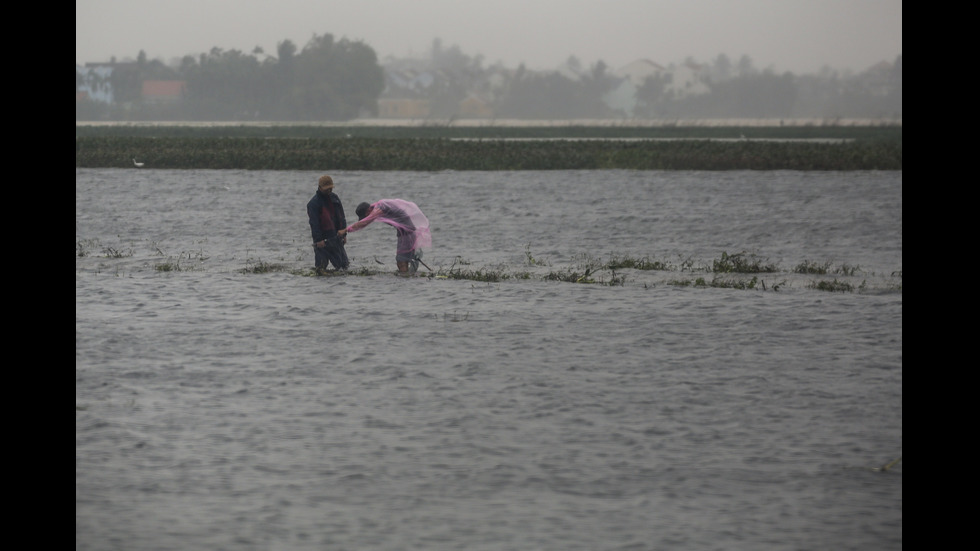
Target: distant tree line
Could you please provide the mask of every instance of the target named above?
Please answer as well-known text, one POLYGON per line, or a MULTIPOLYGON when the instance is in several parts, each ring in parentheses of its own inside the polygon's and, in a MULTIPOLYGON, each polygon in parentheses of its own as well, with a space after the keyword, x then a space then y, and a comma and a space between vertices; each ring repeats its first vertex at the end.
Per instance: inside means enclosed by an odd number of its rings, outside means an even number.
MULTIPOLYGON (((601 61, 584 70, 573 56, 567 63, 575 72, 536 72, 522 66, 512 70, 498 65, 484 68, 481 57, 469 57, 454 46, 446 49, 436 40, 427 60, 387 60, 382 67, 374 50, 364 42, 314 35, 301 51, 290 39, 279 43, 274 57, 257 48, 251 53, 216 48, 197 57, 186 56, 176 65, 167 65, 140 52, 135 62, 115 63, 107 84, 113 91, 111 103, 85 98, 76 100, 76 121, 120 120, 201 121, 342 121, 377 115, 379 102, 384 96, 427 100, 432 118, 451 119, 460 115, 460 103, 473 96, 485 101, 496 118, 535 119, 643 118, 648 119, 748 118, 851 118, 902 119, 902 57, 881 63, 859 74, 843 74, 827 69, 814 76, 755 69, 745 55, 735 64, 722 54, 699 73, 701 93, 678 93, 673 66, 646 79, 632 93, 633 107, 627 112, 604 100, 622 81, 601 61), (150 102, 141 96, 144 80, 177 80, 187 83, 180 101, 150 102), (401 88, 385 74, 407 68, 413 73, 430 75, 424 86, 401 88)), ((76 92, 93 84, 76 69, 76 92)))
POLYGON ((314 36, 301 51, 289 39, 279 43, 276 57, 266 55, 259 47, 249 55, 240 51, 215 48, 199 57, 185 56, 175 68, 156 60, 149 61, 142 50, 134 63, 115 64, 110 80, 115 100, 108 105, 93 101, 81 101, 76 107, 76 120, 190 120, 279 120, 283 121, 346 120, 376 112, 377 100, 384 87, 384 75, 373 49, 361 42, 344 39, 334 40, 333 35, 314 36), (180 80, 186 83, 185 95, 177 102, 148 103, 142 100, 142 83, 148 80, 180 80))

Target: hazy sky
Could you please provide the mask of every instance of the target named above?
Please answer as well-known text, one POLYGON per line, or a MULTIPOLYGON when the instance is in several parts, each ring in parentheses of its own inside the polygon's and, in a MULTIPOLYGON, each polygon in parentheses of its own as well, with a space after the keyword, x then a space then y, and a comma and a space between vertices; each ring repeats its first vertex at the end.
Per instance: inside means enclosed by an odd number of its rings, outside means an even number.
POLYGON ((216 47, 250 54, 256 46, 275 56, 277 44, 288 39, 301 49, 314 34, 364 41, 383 60, 387 55, 422 57, 438 37, 444 47, 458 46, 466 56, 482 55, 484 67, 499 61, 511 69, 523 63, 530 69, 554 69, 574 54, 586 68, 602 59, 612 70, 642 57, 666 66, 689 58, 708 63, 723 53, 734 62, 748 54, 756 68, 805 74, 815 73, 825 66, 840 70, 861 71, 880 61, 893 61, 902 51, 902 0, 76 0, 76 64, 99 61, 134 59, 142 49, 150 59, 169 61, 189 54, 195 57, 216 47))

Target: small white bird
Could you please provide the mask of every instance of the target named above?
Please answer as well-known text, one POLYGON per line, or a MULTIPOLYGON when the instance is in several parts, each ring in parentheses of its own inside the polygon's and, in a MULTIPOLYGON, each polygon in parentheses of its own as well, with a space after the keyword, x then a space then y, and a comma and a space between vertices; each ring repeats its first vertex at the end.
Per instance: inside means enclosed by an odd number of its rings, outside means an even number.
POLYGON ((134 157, 133 162, 136 167, 143 167, 145 163, 141 162, 137 162, 134 157))

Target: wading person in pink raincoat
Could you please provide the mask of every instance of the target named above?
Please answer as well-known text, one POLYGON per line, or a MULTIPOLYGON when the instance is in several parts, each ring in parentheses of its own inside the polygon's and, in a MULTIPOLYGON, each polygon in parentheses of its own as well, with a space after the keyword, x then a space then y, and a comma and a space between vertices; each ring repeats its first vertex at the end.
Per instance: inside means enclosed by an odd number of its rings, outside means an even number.
POLYGON ((359 221, 336 233, 343 238, 348 233, 356 232, 377 220, 385 223, 395 228, 397 237, 396 254, 396 263, 400 274, 408 274, 416 272, 422 257, 422 247, 431 247, 431 234, 428 219, 415 203, 400 199, 382 199, 372 204, 364 202, 358 205, 355 212, 359 216, 359 221))

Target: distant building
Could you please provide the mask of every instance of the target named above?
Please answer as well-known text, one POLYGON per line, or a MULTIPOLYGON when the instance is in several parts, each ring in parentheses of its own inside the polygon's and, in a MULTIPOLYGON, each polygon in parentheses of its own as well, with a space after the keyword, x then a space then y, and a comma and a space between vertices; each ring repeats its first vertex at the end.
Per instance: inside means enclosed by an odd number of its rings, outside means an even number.
POLYGON ((672 78, 665 91, 673 94, 673 98, 680 98, 710 93, 710 88, 707 83, 707 70, 706 66, 691 62, 687 62, 671 69, 672 78))
POLYGON ((892 64, 886 61, 882 61, 870 67, 858 77, 864 81, 865 88, 874 96, 886 96, 894 92, 897 83, 900 90, 901 84, 901 77, 900 68, 896 69, 892 64))
POLYGON ((637 90, 642 87, 648 78, 660 75, 669 75, 669 80, 664 89, 665 94, 674 99, 710 93, 705 66, 690 62, 666 68, 648 59, 639 59, 616 70, 612 74, 620 79, 619 83, 603 96, 603 102, 609 107, 629 116, 634 115, 637 104, 636 95, 637 90))
POLYGON ((648 77, 654 76, 662 72, 666 71, 666 68, 648 59, 639 59, 628 64, 613 72, 614 76, 629 80, 634 86, 638 88, 642 86, 648 77))
POLYGON ((147 80, 142 82, 142 92, 141 96, 143 101, 149 103, 171 103, 182 99, 186 90, 186 81, 172 80, 147 80))
POLYGON ((407 119, 417 119, 430 117, 431 112, 431 107, 428 100, 418 99, 387 99, 383 98, 378 100, 378 118, 384 118, 407 119))
POLYGON ((666 72, 666 68, 648 59, 638 59, 612 72, 612 76, 620 79, 618 84, 601 97, 607 106, 625 116, 633 116, 637 105, 636 94, 637 90, 642 87, 648 78, 666 72))
POLYGON ((461 118, 481 119, 486 118, 492 118, 494 113, 490 103, 475 95, 471 94, 459 103, 459 111, 458 116, 461 118))
POLYGON ((604 94, 601 99, 606 106, 618 112, 622 116, 633 116, 637 105, 636 94, 638 88, 629 78, 623 78, 614 88, 604 94))
POLYGON ((113 71, 113 67, 109 65, 87 66, 84 67, 76 65, 76 101, 87 100, 108 104, 112 104, 114 100, 111 79, 113 71))

